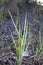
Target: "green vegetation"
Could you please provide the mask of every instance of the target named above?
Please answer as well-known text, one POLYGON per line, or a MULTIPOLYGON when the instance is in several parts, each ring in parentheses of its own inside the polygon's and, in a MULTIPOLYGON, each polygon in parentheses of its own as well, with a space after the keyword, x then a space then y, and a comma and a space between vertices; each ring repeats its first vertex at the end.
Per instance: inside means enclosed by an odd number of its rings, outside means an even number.
POLYGON ((2 43, 0 41, 0 50, 2 47, 2 43))
POLYGON ((19 4, 21 0, 16 0, 17 4, 19 4))
POLYGON ((0 21, 4 21, 4 17, 6 13, 8 8, 6 7, 8 6, 6 6, 9 0, 0 0, 1 9, 0 12, 0 21))
POLYGON ((36 16, 35 14, 35 19, 38 19, 40 12, 39 12, 41 5, 36 2, 35 5, 35 12, 36 16))
POLYGON ((0 15, 0 21, 3 21, 4 18, 4 14, 1 10, 0 15))
MULTIPOLYGON (((42 5, 38 5, 36 1, 35 6, 35 10, 36 8, 35 13, 36 13, 35 18, 38 19, 39 13, 39 9, 41 6, 42 5)), ((7 5, 6 4, 10 1, 8 0, 0 0, 0 4, 5 7, 5 10, 7 10, 7 5)), ((0 20, 3 20, 4 19, 4 15, 2 15, 6 13, 7 12, 2 12, 4 11, 0 12, 0 20)), ((24 0, 23 1, 23 2, 20 0, 16 0, 16 1, 18 5, 22 2, 23 4, 24 0)), ((27 0, 25 0, 25 1, 26 1, 27 0)))
MULTIPOLYGON (((14 38, 12 34, 11 35, 13 41, 13 45, 12 48, 14 49, 15 47, 16 51, 16 54, 17 58, 16 59, 17 65, 21 65, 22 60, 23 58, 23 54, 25 51, 25 47, 27 43, 27 33, 29 33, 30 32, 28 28, 29 28, 27 22, 27 13, 26 11, 25 17, 24 30, 23 35, 21 36, 19 28, 19 20, 18 22, 19 16, 19 11, 17 12, 16 25, 13 19, 10 11, 8 9, 8 12, 10 16, 16 31, 18 35, 18 44, 16 45, 14 38)), ((39 44, 36 49, 36 53, 34 59, 34 64, 38 64, 38 61, 40 57, 43 53, 43 42, 39 43, 39 44)), ((39 11, 40 5, 35 4, 36 12, 34 13, 38 13, 37 14, 35 18, 36 19, 38 19, 39 11)), ((4 14, 2 10, 0 13, 0 21, 4 19, 4 14)), ((0 3, 4 4, 7 0, 0 0, 0 3)), ((34 39, 31 39, 33 44, 34 43, 35 43, 37 39, 33 40, 34 39)), ((0 42, 0 50, 2 48, 2 44, 0 42)), ((21 0, 17 0, 19 4, 19 2, 21 0)), ((4 10, 6 13, 7 8, 6 10, 4 10)), ((30 44, 29 42, 28 46, 30 44)))
MULTIPOLYGON (((26 26, 27 18, 27 14, 25 15, 25 19, 24 32, 22 37, 21 37, 19 32, 14 22, 11 14, 9 10, 9 14, 11 18, 15 28, 18 35, 18 45, 17 47, 14 39, 12 35, 11 34, 14 45, 14 49, 15 47, 16 49, 17 60, 16 58, 17 65, 21 65, 22 60, 23 56, 21 55, 25 52, 24 51, 26 45, 26 41, 27 31, 27 24, 26 26)), ((17 21, 18 23, 18 20, 17 21)))
POLYGON ((43 41, 41 44, 40 42, 37 48, 36 47, 36 52, 35 59, 37 59, 38 60, 43 53, 43 41))
POLYGON ((19 11, 17 11, 16 22, 16 26, 19 31, 19 20, 18 22, 19 18, 19 11))
MULTIPOLYGON (((16 25, 15 24, 11 14, 9 10, 9 14, 13 23, 15 28, 18 35, 18 45, 17 47, 13 36, 12 35, 11 33, 12 38, 14 45, 13 47, 16 48, 16 53, 17 57, 16 62, 17 60, 17 65, 21 65, 22 60, 23 56, 21 55, 25 52, 24 51, 26 45, 26 41, 27 31, 28 33, 27 28, 28 30, 26 23, 26 18, 28 17, 25 17, 25 24, 24 29, 24 33, 21 39, 20 32, 18 30, 16 25)), ((34 63, 37 63, 38 65, 38 60, 43 52, 43 42, 41 43, 40 43, 36 49, 36 53, 34 59, 34 63)), ((18 23, 18 20, 17 21, 18 23)))
POLYGON ((39 65, 39 62, 38 61, 43 54, 43 42, 39 44, 36 49, 36 53, 34 59, 34 63, 35 65, 39 65))
POLYGON ((4 5, 5 4, 10 0, 0 0, 0 4, 4 5))

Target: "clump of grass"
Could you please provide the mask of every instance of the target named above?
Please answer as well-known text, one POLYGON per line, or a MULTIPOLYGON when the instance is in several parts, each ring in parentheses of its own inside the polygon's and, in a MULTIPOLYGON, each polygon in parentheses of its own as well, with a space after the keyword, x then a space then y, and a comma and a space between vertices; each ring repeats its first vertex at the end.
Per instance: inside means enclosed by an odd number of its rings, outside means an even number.
POLYGON ((39 44, 36 49, 36 53, 34 59, 34 63, 35 65, 39 65, 38 59, 39 60, 41 56, 42 54, 43 56, 43 42, 39 44))
MULTIPOLYGON (((19 30, 18 30, 16 25, 15 24, 10 11, 8 9, 9 14, 14 25, 16 31, 18 35, 18 45, 17 47, 14 39, 14 38, 12 34, 11 35, 14 45, 14 46, 16 49, 17 60, 16 58, 17 65, 21 65, 22 60, 23 58, 23 54, 25 50, 24 50, 26 45, 26 41, 27 33, 27 13, 26 13, 25 17, 25 21, 24 25, 25 23, 24 28, 24 32, 21 38, 20 34, 19 30)), ((17 21, 18 23, 18 20, 17 21)))
POLYGON ((43 42, 41 43, 40 43, 36 49, 36 53, 35 58, 36 59, 38 60, 43 53, 43 42))

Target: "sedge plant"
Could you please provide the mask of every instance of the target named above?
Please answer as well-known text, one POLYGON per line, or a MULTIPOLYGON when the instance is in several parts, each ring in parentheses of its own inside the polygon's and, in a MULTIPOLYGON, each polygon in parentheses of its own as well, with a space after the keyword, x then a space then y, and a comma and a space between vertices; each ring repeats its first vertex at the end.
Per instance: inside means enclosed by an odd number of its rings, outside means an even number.
POLYGON ((34 57, 34 65, 39 65, 39 62, 38 61, 43 58, 40 57, 43 55, 43 41, 41 44, 40 43, 36 49, 36 53, 34 57))
MULTIPOLYGON (((41 57, 43 54, 43 42, 41 40, 41 35, 40 33, 39 35, 39 40, 40 42, 36 49, 36 53, 34 59, 34 63, 37 65, 38 60, 42 58, 41 57)), ((39 32, 41 33, 41 31, 39 32)), ((39 64, 39 63, 38 62, 38 64, 39 64)))
POLYGON ((43 53, 43 42, 41 43, 40 43, 36 49, 36 53, 35 58, 38 60, 43 53))
MULTIPOLYGON (((23 58, 23 54, 25 50, 24 50, 26 45, 26 41, 27 33, 27 26, 28 28, 27 23, 27 13, 26 11, 25 19, 24 32, 21 38, 20 34, 19 30, 18 30, 16 25, 15 24, 10 11, 8 9, 9 14, 14 25, 16 31, 18 35, 18 43, 17 47, 14 39, 14 38, 12 34, 11 35, 14 45, 14 46, 16 49, 16 54, 17 56, 16 61, 16 65, 21 65, 22 60, 23 58)), ((17 19, 18 19, 18 18, 17 17, 17 19)), ((17 21, 18 23, 18 20, 17 21)))

